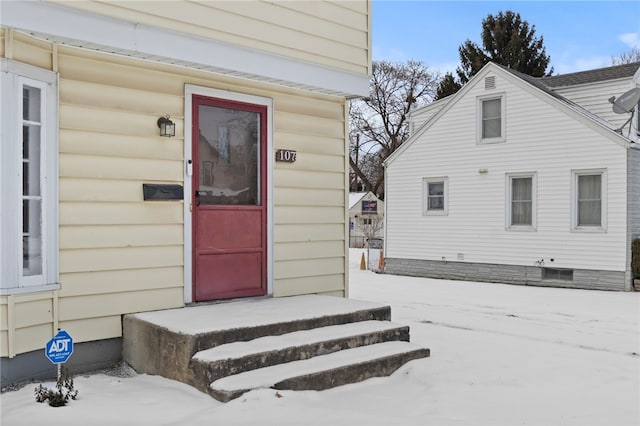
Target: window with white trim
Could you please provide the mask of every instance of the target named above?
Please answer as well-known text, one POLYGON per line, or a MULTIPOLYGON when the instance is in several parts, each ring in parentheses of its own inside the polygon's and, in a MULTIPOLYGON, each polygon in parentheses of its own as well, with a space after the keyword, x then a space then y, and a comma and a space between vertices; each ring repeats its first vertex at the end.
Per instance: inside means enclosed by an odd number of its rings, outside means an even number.
POLYGON ((482 144, 505 142, 505 102, 504 95, 485 97, 478 98, 478 142, 482 144))
POLYGON ((56 73, 7 59, 1 59, 2 106, 2 125, 0 131, 1 144, 0 151, 0 186, 2 190, 0 198, 0 290, 3 295, 57 288, 58 275, 57 200, 58 158, 57 125, 58 79, 56 73))
POLYGON ((530 173, 524 174, 520 173, 518 174, 507 174, 507 203, 506 208, 507 228, 512 229, 526 229, 531 230, 536 228, 536 177, 534 173, 530 173))
POLYGON ((572 228, 576 230, 588 230, 601 231, 606 230, 607 218, 606 212, 607 196, 607 177, 605 169, 598 169, 594 170, 572 171, 572 228))
POLYGON ((448 187, 448 177, 439 177, 435 178, 423 178, 423 215, 448 215, 448 201, 447 197, 448 187))

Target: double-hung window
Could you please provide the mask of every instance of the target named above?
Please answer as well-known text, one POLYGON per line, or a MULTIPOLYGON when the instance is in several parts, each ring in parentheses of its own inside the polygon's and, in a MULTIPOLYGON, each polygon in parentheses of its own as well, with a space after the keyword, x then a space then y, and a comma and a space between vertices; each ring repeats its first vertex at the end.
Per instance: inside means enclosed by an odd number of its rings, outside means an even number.
POLYGON ((423 215, 448 215, 448 201, 447 197, 448 187, 448 179, 445 177, 439 177, 435 178, 423 178, 423 215))
POLYGON ((599 231, 606 230, 606 209, 607 193, 606 189, 607 183, 606 174, 606 170, 602 169, 595 170, 573 171, 572 176, 572 228, 576 230, 594 230, 599 231))
POLYGON ((478 98, 478 143, 484 144, 487 143, 497 143, 505 141, 505 100, 503 95, 493 95, 495 96, 478 98))
POLYGON ((2 124, 0 131, 1 144, 0 151, 0 186, 2 190, 0 197, 0 290, 2 294, 9 294, 57 288, 58 265, 57 256, 57 157, 58 153, 57 134, 57 74, 52 72, 7 59, 1 59, 1 90, 2 124))
POLYGON ((535 229, 536 223, 536 176, 532 173, 527 174, 511 174, 507 175, 507 210, 506 214, 507 220, 507 228, 512 229, 524 229, 531 230, 535 229))

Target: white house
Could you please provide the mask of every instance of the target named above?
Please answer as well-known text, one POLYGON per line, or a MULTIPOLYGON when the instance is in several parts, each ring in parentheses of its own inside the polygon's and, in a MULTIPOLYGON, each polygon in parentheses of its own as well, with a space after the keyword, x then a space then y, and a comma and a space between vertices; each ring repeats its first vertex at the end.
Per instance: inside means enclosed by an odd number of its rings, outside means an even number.
POLYGON ((632 290, 631 261, 631 240, 640 237, 640 143, 637 115, 625 125, 632 113, 613 113, 611 100, 640 85, 640 63, 545 78, 533 78, 490 62, 456 94, 413 113, 413 135, 385 163, 385 273, 493 282, 609 290, 632 290))
POLYGON ((383 238, 384 212, 384 202, 377 197, 372 191, 366 192, 351 192, 349 195, 349 227, 350 247, 364 247, 368 239, 373 238, 383 238))

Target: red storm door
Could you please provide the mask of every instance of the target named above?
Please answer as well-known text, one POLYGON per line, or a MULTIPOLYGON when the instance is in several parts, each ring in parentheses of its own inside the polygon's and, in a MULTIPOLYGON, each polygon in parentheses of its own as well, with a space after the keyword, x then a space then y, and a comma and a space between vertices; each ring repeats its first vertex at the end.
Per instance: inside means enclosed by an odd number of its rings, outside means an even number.
POLYGON ((266 242, 267 211, 266 206, 266 123, 267 107, 263 106, 201 96, 193 96, 193 154, 194 158, 192 206, 193 224, 193 281, 195 301, 202 301, 240 297, 265 295, 267 291, 266 266, 267 251, 266 242))

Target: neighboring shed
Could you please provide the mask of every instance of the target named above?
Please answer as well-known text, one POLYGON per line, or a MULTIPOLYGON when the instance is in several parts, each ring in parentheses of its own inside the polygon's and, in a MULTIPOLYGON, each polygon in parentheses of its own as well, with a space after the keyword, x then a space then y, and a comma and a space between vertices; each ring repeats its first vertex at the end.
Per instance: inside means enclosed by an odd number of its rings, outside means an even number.
POLYGON ((631 114, 611 114, 609 99, 640 85, 639 64, 582 73, 590 79, 573 77, 578 85, 560 84, 562 76, 536 79, 490 63, 457 93, 422 115, 418 109, 412 117, 426 117, 425 122, 415 122, 412 136, 385 162, 385 273, 481 281, 612 290, 632 290, 630 265, 631 241, 640 236, 640 156, 636 119, 627 128, 619 129, 631 114))
POLYGON ((283 296, 316 293, 346 297, 348 293, 348 146, 347 99, 367 95, 371 61, 371 1, 361 0, 344 2, 319 1, 305 2, 251 1, 231 2, 92 2, 0 2, 0 60, 2 75, 0 238, 0 347, 2 383, 47 373, 51 366, 41 353, 45 343, 61 327, 75 338, 74 363, 95 367, 119 358, 124 314, 179 307, 196 302, 251 296, 283 296), (167 119, 175 125, 174 137, 161 137, 159 128, 167 119))
POLYGON ((353 192, 349 194, 349 235, 350 247, 362 248, 366 246, 369 239, 375 238, 378 239, 383 237, 384 223, 384 202, 377 197, 372 191, 366 192, 353 192))

